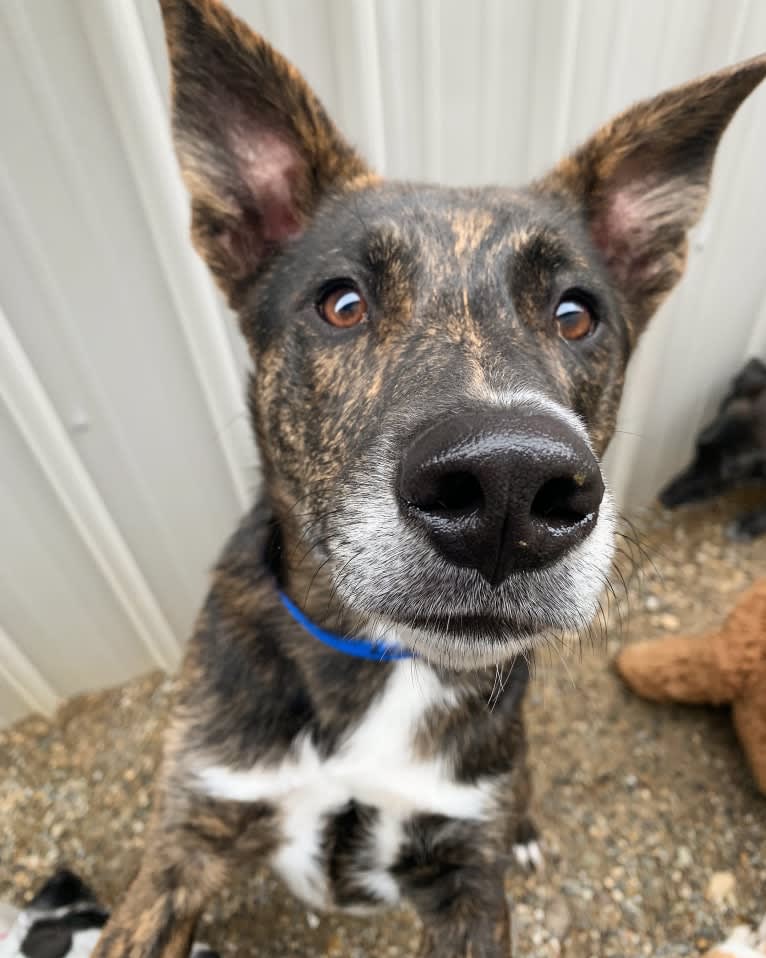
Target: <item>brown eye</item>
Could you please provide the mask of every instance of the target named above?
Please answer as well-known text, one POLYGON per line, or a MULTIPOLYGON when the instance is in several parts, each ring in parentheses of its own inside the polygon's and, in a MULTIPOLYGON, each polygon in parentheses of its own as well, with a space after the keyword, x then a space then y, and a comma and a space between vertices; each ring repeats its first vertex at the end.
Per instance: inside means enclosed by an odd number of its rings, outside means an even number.
POLYGON ((349 328, 357 325, 366 319, 368 311, 367 303, 356 288, 352 285, 346 284, 334 288, 323 296, 318 305, 319 312, 323 319, 332 326, 340 328, 349 328))
POLYGON ((565 298, 558 305, 555 314, 560 336, 566 340, 573 341, 582 339, 595 330, 596 322, 591 310, 582 302, 573 298, 565 298))

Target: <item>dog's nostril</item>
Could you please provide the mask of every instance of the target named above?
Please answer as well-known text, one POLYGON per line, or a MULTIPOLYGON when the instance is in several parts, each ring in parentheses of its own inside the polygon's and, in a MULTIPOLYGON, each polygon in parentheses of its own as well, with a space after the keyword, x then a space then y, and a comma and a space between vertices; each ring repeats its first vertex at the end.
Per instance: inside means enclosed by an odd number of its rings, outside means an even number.
POLYGON ((468 471, 455 471, 437 477, 433 485, 430 495, 421 496, 417 502, 412 504, 421 510, 432 513, 467 514, 480 510, 485 502, 480 484, 477 478, 468 471))
POLYGON ((552 527, 566 528, 580 523, 587 515, 587 511, 580 507, 578 501, 581 496, 583 486, 574 478, 557 477, 546 481, 540 488, 534 498, 530 510, 532 517, 544 521, 547 526, 552 527))
POLYGON ((437 485, 437 508, 452 513, 461 512, 465 513, 477 511, 483 506, 484 498, 479 481, 475 476, 468 472, 454 472, 441 477, 437 485))

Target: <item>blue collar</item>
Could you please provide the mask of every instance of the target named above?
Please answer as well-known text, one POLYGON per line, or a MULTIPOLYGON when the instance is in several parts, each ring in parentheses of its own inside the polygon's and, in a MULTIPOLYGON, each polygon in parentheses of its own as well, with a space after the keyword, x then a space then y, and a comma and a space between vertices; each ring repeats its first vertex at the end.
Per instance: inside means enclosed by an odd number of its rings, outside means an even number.
POLYGON ((314 637, 326 645, 338 651, 350 656, 372 661, 395 661, 413 658, 413 653, 401 647, 389 645, 384 642, 360 637, 351 639, 344 638, 326 631, 318 626, 305 616, 303 612, 292 602, 284 592, 280 590, 278 594, 283 605, 295 621, 314 637))

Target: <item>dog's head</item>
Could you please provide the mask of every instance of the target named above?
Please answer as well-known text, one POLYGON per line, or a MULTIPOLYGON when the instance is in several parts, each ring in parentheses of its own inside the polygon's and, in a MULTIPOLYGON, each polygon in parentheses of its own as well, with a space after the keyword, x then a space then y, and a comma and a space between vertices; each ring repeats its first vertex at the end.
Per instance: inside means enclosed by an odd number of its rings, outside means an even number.
POLYGON ((661 503, 670 509, 687 503, 706 500, 753 480, 766 478, 766 365, 757 359, 751 359, 733 381, 730 391, 722 401, 714 419, 698 436, 693 461, 664 488, 660 495, 661 503))
POLYGON ((628 355, 651 315, 682 274, 687 231, 702 214, 717 141, 739 104, 766 73, 766 58, 757 59, 640 104, 613 121, 546 177, 524 189, 452 189, 380 180, 344 140, 296 70, 215 0, 162 0, 174 82, 174 129, 181 165, 192 199, 194 242, 237 312, 256 368, 250 395, 269 499, 284 534, 288 555, 320 567, 337 602, 358 621, 392 623, 429 659, 467 664, 502 660, 545 629, 579 628, 591 618, 612 558, 613 509, 598 460, 612 434, 628 355))

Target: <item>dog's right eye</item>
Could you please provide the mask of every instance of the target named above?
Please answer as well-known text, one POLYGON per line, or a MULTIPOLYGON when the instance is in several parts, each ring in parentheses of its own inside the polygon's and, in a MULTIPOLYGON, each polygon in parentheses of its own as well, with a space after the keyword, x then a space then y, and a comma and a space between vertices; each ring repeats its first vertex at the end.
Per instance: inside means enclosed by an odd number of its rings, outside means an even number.
POLYGON ((338 328, 349 328, 357 325, 367 318, 368 306, 366 301, 356 287, 351 284, 343 284, 334 286, 322 295, 317 305, 320 316, 329 324, 338 328))
POLYGON ((581 297, 571 294, 565 296, 559 303, 555 313, 555 318, 558 326, 559 336, 568 341, 575 341, 583 339, 594 331, 597 322, 591 310, 581 297))

